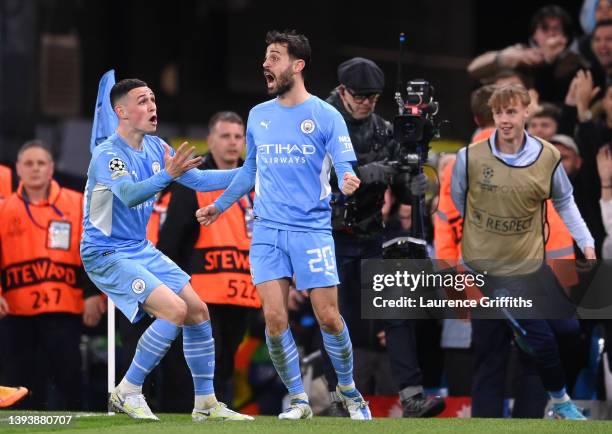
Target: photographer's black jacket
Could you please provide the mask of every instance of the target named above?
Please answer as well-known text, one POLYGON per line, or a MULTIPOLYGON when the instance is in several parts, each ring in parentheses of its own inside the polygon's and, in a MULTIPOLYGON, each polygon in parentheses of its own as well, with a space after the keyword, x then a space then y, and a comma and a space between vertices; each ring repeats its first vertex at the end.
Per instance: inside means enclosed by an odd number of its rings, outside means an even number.
MULTIPOLYGON (((358 120, 353 118, 345 109, 337 89, 335 89, 326 101, 336 108, 342 115, 346 123, 357 159, 357 166, 354 170, 359 177, 359 167, 374 162, 388 160, 393 158, 393 148, 391 140, 392 125, 381 117, 374 113, 363 119, 358 120)), ((382 182, 366 183, 362 182, 361 186, 351 198, 355 205, 353 214, 356 221, 355 225, 349 233, 362 237, 379 235, 382 230, 382 216, 380 211, 384 201, 384 194, 388 184, 382 182)), ((341 220, 338 215, 338 207, 334 205, 334 211, 332 215, 332 224, 334 231, 347 232, 340 228, 341 220)), ((338 193, 335 173, 331 172, 333 178, 330 182, 335 193, 338 193)))

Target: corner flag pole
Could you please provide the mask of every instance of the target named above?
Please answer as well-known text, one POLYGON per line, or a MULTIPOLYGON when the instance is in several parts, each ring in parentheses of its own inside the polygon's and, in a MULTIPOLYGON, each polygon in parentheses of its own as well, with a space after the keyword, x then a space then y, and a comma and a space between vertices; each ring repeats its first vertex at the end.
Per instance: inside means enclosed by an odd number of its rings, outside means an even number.
MULTIPOLYGON (((100 80, 94 113, 90 143, 90 150, 92 153, 97 145, 113 134, 118 125, 118 119, 112 108, 110 101, 110 92, 115 82, 115 71, 112 69, 103 74, 100 80)), ((110 396, 115 387, 116 376, 115 363, 115 305, 109 297, 108 301, 107 318, 107 364, 108 392, 110 396)), ((109 416, 115 414, 109 403, 108 412, 109 416)))
MULTIPOLYGON (((115 362, 116 358, 115 347, 115 306, 112 300, 109 297, 108 301, 107 318, 107 358, 108 396, 112 393, 115 387, 116 375, 115 362)), ((114 412, 109 402, 108 411, 108 415, 114 415, 114 412)))

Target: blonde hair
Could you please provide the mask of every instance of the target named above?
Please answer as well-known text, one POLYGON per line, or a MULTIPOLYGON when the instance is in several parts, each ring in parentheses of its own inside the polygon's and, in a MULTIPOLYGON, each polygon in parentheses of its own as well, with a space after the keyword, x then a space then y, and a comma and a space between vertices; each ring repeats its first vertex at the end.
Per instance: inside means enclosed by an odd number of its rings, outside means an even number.
POLYGON ((493 110, 505 107, 517 102, 526 107, 530 104, 531 98, 528 92, 524 86, 517 84, 509 84, 498 87, 493 93, 489 99, 488 102, 489 107, 493 110))

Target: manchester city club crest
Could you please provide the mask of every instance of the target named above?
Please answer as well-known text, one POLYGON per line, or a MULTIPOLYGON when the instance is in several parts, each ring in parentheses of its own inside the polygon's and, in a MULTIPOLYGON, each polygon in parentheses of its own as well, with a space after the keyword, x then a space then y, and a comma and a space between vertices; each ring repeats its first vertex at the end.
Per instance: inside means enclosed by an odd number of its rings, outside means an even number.
POLYGON ((146 285, 143 279, 136 279, 132 282, 131 286, 134 293, 139 294, 143 293, 146 289, 146 285))
POLYGON ((303 133, 308 134, 312 133, 315 129, 315 125, 314 121, 310 119, 307 119, 301 122, 300 128, 303 133))
POLYGON ((152 163, 152 169, 154 174, 155 174, 159 172, 161 168, 160 163, 157 161, 156 161, 152 163))

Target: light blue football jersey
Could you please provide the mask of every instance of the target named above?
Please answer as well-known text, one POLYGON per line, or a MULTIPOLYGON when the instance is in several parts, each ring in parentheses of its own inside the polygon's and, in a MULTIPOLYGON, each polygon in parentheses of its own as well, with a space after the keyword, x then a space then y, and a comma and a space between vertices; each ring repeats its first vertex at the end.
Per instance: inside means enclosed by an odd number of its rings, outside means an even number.
POLYGON ((154 136, 145 135, 142 144, 140 152, 130 147, 116 132, 94 149, 88 172, 88 178, 85 190, 83 230, 81 249, 84 254, 92 250, 106 249, 110 251, 115 248, 127 247, 146 242, 146 226, 152 212, 155 199, 155 195, 142 203, 131 208, 125 205, 111 190, 114 185, 123 181, 125 177, 130 177, 133 182, 139 182, 152 176, 164 168, 164 155, 165 151, 162 140, 154 136))
POLYGON ((351 162, 356 160, 351 141, 344 119, 334 107, 312 94, 306 101, 296 106, 284 107, 275 99, 257 105, 250 112, 247 124, 247 159, 256 159, 256 171, 254 212, 261 224, 280 229, 304 231, 331 231, 331 187, 329 181, 330 171, 333 164, 343 162, 351 162))

